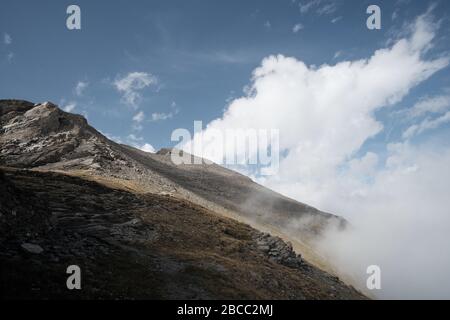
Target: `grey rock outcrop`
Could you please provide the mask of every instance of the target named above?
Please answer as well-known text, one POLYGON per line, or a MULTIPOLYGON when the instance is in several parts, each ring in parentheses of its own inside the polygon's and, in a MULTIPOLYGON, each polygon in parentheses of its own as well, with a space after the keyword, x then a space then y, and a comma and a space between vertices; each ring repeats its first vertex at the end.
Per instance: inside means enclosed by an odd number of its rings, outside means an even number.
POLYGON ((256 242, 258 250, 262 252, 272 261, 283 264, 283 265, 294 268, 302 267, 302 258, 300 254, 296 254, 290 242, 284 242, 281 238, 272 236, 267 233, 258 233, 255 237, 256 242))

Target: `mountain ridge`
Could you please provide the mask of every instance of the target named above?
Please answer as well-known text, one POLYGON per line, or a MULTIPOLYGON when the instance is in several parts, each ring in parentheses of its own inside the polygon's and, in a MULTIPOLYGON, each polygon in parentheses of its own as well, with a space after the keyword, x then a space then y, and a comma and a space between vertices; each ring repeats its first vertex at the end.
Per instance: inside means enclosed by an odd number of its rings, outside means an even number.
MULTIPOLYGON (((31 192, 36 192, 36 180, 51 181, 65 190, 65 184, 69 184, 83 194, 83 189, 77 186, 95 184, 94 193, 100 199, 107 196, 96 193, 97 188, 107 188, 108 192, 126 192, 130 197, 147 198, 164 203, 163 198, 178 211, 185 206, 192 209, 194 218, 200 213, 202 223, 206 223, 200 212, 207 212, 221 221, 232 224, 228 232, 232 235, 243 227, 246 231, 238 246, 254 254, 253 250, 267 257, 269 262, 288 268, 294 268, 302 274, 314 274, 323 291, 316 297, 339 298, 338 294, 324 294, 327 281, 335 278, 306 262, 295 253, 296 248, 279 238, 255 230, 250 226, 268 230, 273 234, 285 229, 295 219, 311 220, 301 224, 291 231, 303 235, 305 239, 316 236, 329 223, 345 224, 344 220, 278 194, 255 183, 243 175, 216 165, 190 165, 174 166, 167 151, 151 154, 112 141, 90 126, 84 117, 64 112, 51 103, 34 104, 30 102, 17 100, 0 100, 0 166, 4 167, 6 179, 17 189, 26 190, 32 185, 31 192), (243 245, 242 241, 249 241, 253 244, 243 245)), ((91 227, 110 232, 121 229, 107 219, 103 221, 98 217, 111 215, 97 213, 97 209, 80 213, 81 218, 73 214, 73 207, 63 212, 63 221, 78 223, 94 220, 91 227)), ((141 210, 146 210, 143 206, 126 214, 128 221, 120 221, 120 225, 137 219, 138 229, 148 227, 142 220, 141 210)), ((335 279, 344 293, 342 298, 362 298, 362 295, 335 279)), ((284 298, 315 298, 297 287, 296 293, 284 298)), ((51 197, 58 192, 50 185, 46 190, 48 204, 56 201, 51 197)), ((61 223, 60 217, 46 216, 50 227, 61 223)), ((138 238, 133 238, 133 228, 122 233, 127 234, 124 241, 136 242, 138 238)), ((236 254, 235 249, 225 254, 213 247, 214 255, 224 256, 236 254)), ((171 230, 178 228, 160 221, 161 225, 171 230)), ((211 297, 200 292, 196 292, 196 298, 211 297)), ((218 238, 222 238, 223 229, 214 233, 218 238)), ((64 207, 65 202, 60 201, 57 206, 64 207)), ((183 231, 179 237, 187 241, 183 231)), ((266 297, 270 297, 270 290, 266 288, 266 297)), ((222 297, 216 291, 212 297, 222 297)), ((240 292, 237 286, 231 291, 240 292)), ((71 203, 71 197, 63 201, 71 203)), ((92 230, 86 232, 91 238, 92 230)), ((234 297, 232 293, 223 297, 234 297)), ((72 226, 63 224, 66 229, 72 226)), ((311 291, 310 282, 307 291, 311 291)), ((159 298, 167 296, 161 293, 159 298)), ((209 288, 209 282, 204 285, 209 288)))

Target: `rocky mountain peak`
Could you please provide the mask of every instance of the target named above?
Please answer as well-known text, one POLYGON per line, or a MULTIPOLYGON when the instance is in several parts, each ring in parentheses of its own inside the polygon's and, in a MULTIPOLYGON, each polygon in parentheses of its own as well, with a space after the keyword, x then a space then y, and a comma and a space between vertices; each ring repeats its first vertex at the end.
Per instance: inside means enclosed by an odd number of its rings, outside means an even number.
POLYGON ((65 112, 57 107, 54 103, 48 102, 34 104, 26 101, 14 100, 0 100, 0 137, 1 153, 0 164, 9 165, 17 167, 38 167, 60 163, 63 166, 72 160, 79 160, 72 163, 74 167, 85 161, 89 162, 93 157, 101 155, 105 146, 106 138, 89 125, 86 119, 82 116, 65 112))

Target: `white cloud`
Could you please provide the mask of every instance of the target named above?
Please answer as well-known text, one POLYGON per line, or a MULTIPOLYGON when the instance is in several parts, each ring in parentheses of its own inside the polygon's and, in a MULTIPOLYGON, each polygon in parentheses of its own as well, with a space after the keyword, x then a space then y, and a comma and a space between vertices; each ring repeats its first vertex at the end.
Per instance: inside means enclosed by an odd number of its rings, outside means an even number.
POLYGON ((135 108, 137 108, 138 104, 141 102, 142 98, 140 91, 150 86, 158 83, 157 78, 149 73, 143 72, 131 72, 129 74, 114 81, 114 85, 117 91, 122 94, 122 101, 126 104, 135 108))
POLYGON ((71 112, 76 108, 77 104, 76 102, 70 102, 64 106, 63 107, 62 109, 65 111, 70 113, 71 112))
POLYGON ((12 38, 8 33, 4 33, 3 38, 3 42, 5 45, 9 45, 12 44, 12 38))
POLYGON ((329 194, 330 200, 334 202, 341 212, 346 212, 354 227, 344 233, 335 231, 330 233, 320 244, 322 251, 334 264, 341 274, 350 275, 361 289, 365 289, 365 282, 367 278, 366 267, 373 264, 379 265, 382 273, 382 290, 373 294, 386 299, 397 298, 408 299, 427 298, 450 298, 450 277, 448 273, 450 266, 450 256, 447 250, 447 245, 450 240, 450 215, 448 209, 448 195, 450 176, 450 147, 442 148, 435 145, 424 145, 416 147, 406 144, 389 145, 386 166, 371 176, 373 183, 368 184, 354 178, 351 172, 345 175, 335 182, 333 194, 329 194))
POLYGON ((366 177, 371 175, 376 171, 379 159, 378 155, 372 152, 368 152, 365 156, 359 159, 358 158, 350 160, 349 163, 349 169, 352 173, 354 175, 361 177, 366 177))
POLYGON ((293 32, 294 33, 298 33, 300 30, 304 29, 304 28, 303 24, 299 23, 298 23, 294 25, 292 30, 293 32))
POLYGON ((403 138, 405 139, 409 139, 416 135, 418 135, 426 131, 440 127, 442 125, 450 122, 450 111, 437 118, 433 119, 427 119, 423 120, 420 124, 415 124, 409 127, 403 134, 403 138))
POLYGON ((338 22, 338 21, 342 20, 343 17, 341 16, 338 17, 334 18, 330 21, 333 23, 333 24, 338 22))
POLYGON ((304 2, 300 2, 299 4, 300 12, 303 13, 307 13, 312 7, 316 6, 322 2, 321 0, 311 0, 313 1, 304 2))
POLYGON ((75 87, 74 89, 74 93, 78 96, 82 96, 84 92, 89 85, 89 83, 83 81, 79 81, 75 87))
POLYGON ((427 97, 423 98, 418 102, 409 110, 408 109, 408 114, 412 117, 418 117, 424 115, 428 113, 439 113, 444 112, 450 108, 450 96, 446 95, 439 95, 441 96, 427 97))
POLYGON ((171 118, 172 116, 172 114, 171 113, 165 114, 167 113, 153 113, 152 116, 152 121, 166 120, 171 118))
POLYGON ((129 141, 136 142, 143 141, 143 139, 144 138, 140 137, 135 136, 137 135, 131 134, 130 135, 129 134, 127 138, 129 141))
POLYGON ((141 150, 145 152, 154 153, 156 152, 155 148, 150 144, 146 143, 138 147, 141 150))
POLYGON ((336 3, 332 1, 322 0, 310 0, 312 1, 304 2, 300 2, 299 5, 300 12, 303 14, 308 12, 315 8, 317 14, 320 15, 328 15, 333 13, 337 11, 337 5, 336 3))
MULTIPOLYGON (((369 59, 341 62, 333 66, 308 67, 301 61, 280 55, 264 59, 261 66, 254 71, 249 95, 235 100, 229 106, 223 117, 210 123, 210 128, 222 129, 231 128, 252 128, 261 129, 272 128, 281 129, 281 150, 289 150, 289 155, 282 161, 285 167, 303 168, 293 170, 299 174, 307 174, 314 179, 321 174, 323 167, 333 168, 360 148, 364 141, 382 131, 382 125, 372 116, 375 110, 398 102, 415 86, 448 64, 448 59, 422 60, 421 55, 434 35, 433 30, 429 29, 430 25, 424 22, 425 17, 421 17, 415 24, 415 31, 409 38, 401 39, 390 48, 377 50, 369 59), (321 130, 325 127, 330 130, 321 130)), ((293 176, 288 169, 285 175, 293 176)))
POLYGON ((417 135, 432 129, 435 129, 445 124, 450 122, 450 101, 450 96, 446 95, 440 95, 436 96, 428 96, 421 99, 411 108, 400 111, 400 114, 406 114, 408 119, 414 119, 433 114, 434 115, 439 114, 441 115, 434 118, 428 117, 410 126, 404 131, 402 135, 404 139, 410 139, 417 135))
MULTIPOLYGON (((8 46, 12 44, 12 38, 8 33, 4 33, 3 36, 3 44, 6 46, 8 46)), ((10 63, 12 62, 15 56, 13 52, 12 53, 11 51, 7 53, 5 57, 6 57, 7 62, 10 63)))
POLYGON ((138 122, 136 123, 140 123, 144 121, 145 117, 145 116, 144 112, 141 111, 139 112, 133 117, 133 121, 138 122))
POLYGON ((152 121, 158 121, 171 119, 174 115, 175 114, 171 112, 169 113, 152 113, 152 121))
POLYGON ((333 57, 333 59, 337 59, 342 56, 343 52, 344 51, 339 51, 335 52, 335 53, 333 57))
POLYGON ((139 137, 133 134, 129 134, 126 141, 136 148, 146 152, 154 153, 156 152, 154 147, 151 144, 147 143, 143 143, 144 139, 143 137, 139 137))
POLYGON ((320 15, 328 15, 333 13, 336 12, 337 8, 337 6, 335 2, 331 2, 331 3, 326 4, 323 6, 317 9, 317 13, 320 15))
POLYGON ((172 111, 167 113, 152 113, 151 117, 151 121, 155 122, 158 121, 167 120, 173 118, 177 113, 178 115, 179 109, 177 108, 177 104, 174 102, 172 102, 171 107, 172 111))
MULTIPOLYGON (((395 42, 391 47, 377 50, 370 58, 316 67, 309 67, 299 60, 280 55, 267 57, 253 73, 252 82, 245 96, 232 101, 222 117, 209 123, 203 134, 207 135, 214 130, 222 131, 231 128, 280 129, 280 149, 283 153, 278 174, 259 181, 284 194, 327 211, 346 215, 359 228, 358 232, 342 240, 343 246, 335 251, 332 261, 339 261, 357 280, 366 279, 365 269, 369 261, 373 264, 389 261, 389 269, 382 269, 387 280, 399 275, 396 288, 389 287, 381 295, 401 297, 398 291, 407 294, 412 278, 401 278, 403 260, 422 266, 431 267, 431 271, 447 281, 450 277, 439 272, 450 267, 450 258, 447 253, 446 259, 433 255, 440 247, 433 247, 425 259, 411 252, 416 243, 408 243, 414 236, 424 242, 418 245, 423 248, 429 244, 443 245, 450 242, 450 232, 444 233, 450 224, 441 227, 443 239, 427 239, 428 231, 417 234, 415 230, 422 230, 435 224, 448 209, 448 195, 431 195, 428 199, 428 193, 435 191, 436 185, 450 187, 448 160, 450 155, 445 159, 447 165, 431 152, 425 156, 424 150, 409 150, 406 145, 398 146, 390 145, 388 149, 389 159, 385 163, 380 160, 380 156, 372 152, 361 158, 355 157, 365 142, 383 130, 383 125, 375 117, 375 111, 399 102, 415 87, 449 64, 449 57, 425 58, 425 53, 431 49, 436 27, 427 14, 419 17, 411 27, 411 33, 395 42), (353 247, 360 256, 352 264, 348 246, 354 242, 358 244, 353 247), (415 225, 424 218, 416 214, 428 214, 429 224, 415 225), (445 268, 440 265, 432 268, 433 258, 437 261, 445 260, 445 268), (408 193, 409 185, 416 189, 411 200, 408 193), (433 178, 425 184, 428 171, 433 174, 433 178), (431 164, 437 160, 436 172, 431 164), (415 210, 411 211, 416 203, 421 203, 415 210), (445 171, 442 175, 438 175, 438 169, 445 171), (396 231, 402 239, 396 240, 396 231), (422 151, 423 158, 417 157, 422 151), (435 216, 433 210, 440 211, 435 216), (432 210, 426 210, 427 204, 432 210)), ((207 147, 218 143, 212 133, 209 140, 203 140, 203 150, 215 150, 207 147)), ((197 154, 216 161, 212 154, 197 154)), ((232 145, 225 144, 226 152, 234 150, 232 145)), ((426 285, 423 295, 434 289, 426 285)), ((194 140, 201 139, 202 134, 196 134, 194 140)), ((415 267, 407 266, 409 272, 415 267)))
POLYGON ((268 29, 270 29, 272 26, 270 21, 266 21, 264 24, 264 26, 268 29))

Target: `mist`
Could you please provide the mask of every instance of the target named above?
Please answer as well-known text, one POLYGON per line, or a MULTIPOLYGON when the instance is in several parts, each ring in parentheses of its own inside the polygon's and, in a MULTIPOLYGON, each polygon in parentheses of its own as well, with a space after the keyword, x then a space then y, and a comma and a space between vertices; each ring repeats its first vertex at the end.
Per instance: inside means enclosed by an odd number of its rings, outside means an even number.
MULTIPOLYGON (((341 277, 371 296, 381 298, 450 298, 450 249, 450 223, 449 200, 450 181, 448 131, 439 131, 441 135, 433 135, 433 131, 449 123, 450 100, 447 94, 423 97, 414 105, 398 107, 411 91, 437 73, 447 68, 450 61, 448 53, 434 52, 439 32, 439 23, 433 20, 433 7, 390 37, 387 47, 378 49, 369 57, 351 61, 341 61, 333 65, 309 66, 297 58, 280 55, 268 56, 254 71, 245 96, 231 101, 222 117, 211 122, 201 134, 197 134, 194 139, 201 139, 208 131, 232 128, 272 128, 280 130, 280 151, 282 155, 277 174, 267 177, 252 177, 258 182, 282 194, 327 212, 342 216, 350 222, 350 227, 343 232, 331 227, 315 245, 341 277), (366 268, 374 264, 381 268, 382 290, 366 292, 366 268), (375 115, 381 110, 385 110, 387 117, 397 124, 393 134, 386 134, 388 124, 375 115), (366 142, 377 140, 376 147, 370 148, 366 142)), ((200 154, 205 158, 214 158, 210 154, 200 154)), ((213 139, 207 143, 217 143, 213 139)))
POLYGON ((344 216, 350 222, 350 226, 343 231, 331 226, 316 244, 316 249, 325 256, 337 273, 365 293, 377 298, 390 299, 450 299, 450 211, 448 198, 450 187, 450 149, 446 146, 443 151, 436 152, 430 145, 418 147, 404 146, 390 157, 402 157, 402 162, 391 168, 383 170, 377 173, 373 183, 366 185, 362 194, 357 197, 345 197, 342 192, 336 191, 335 195, 329 195, 335 209, 345 212, 344 216), (366 283, 368 276, 365 271, 369 265, 378 265, 381 269, 381 290, 367 290, 366 283))

